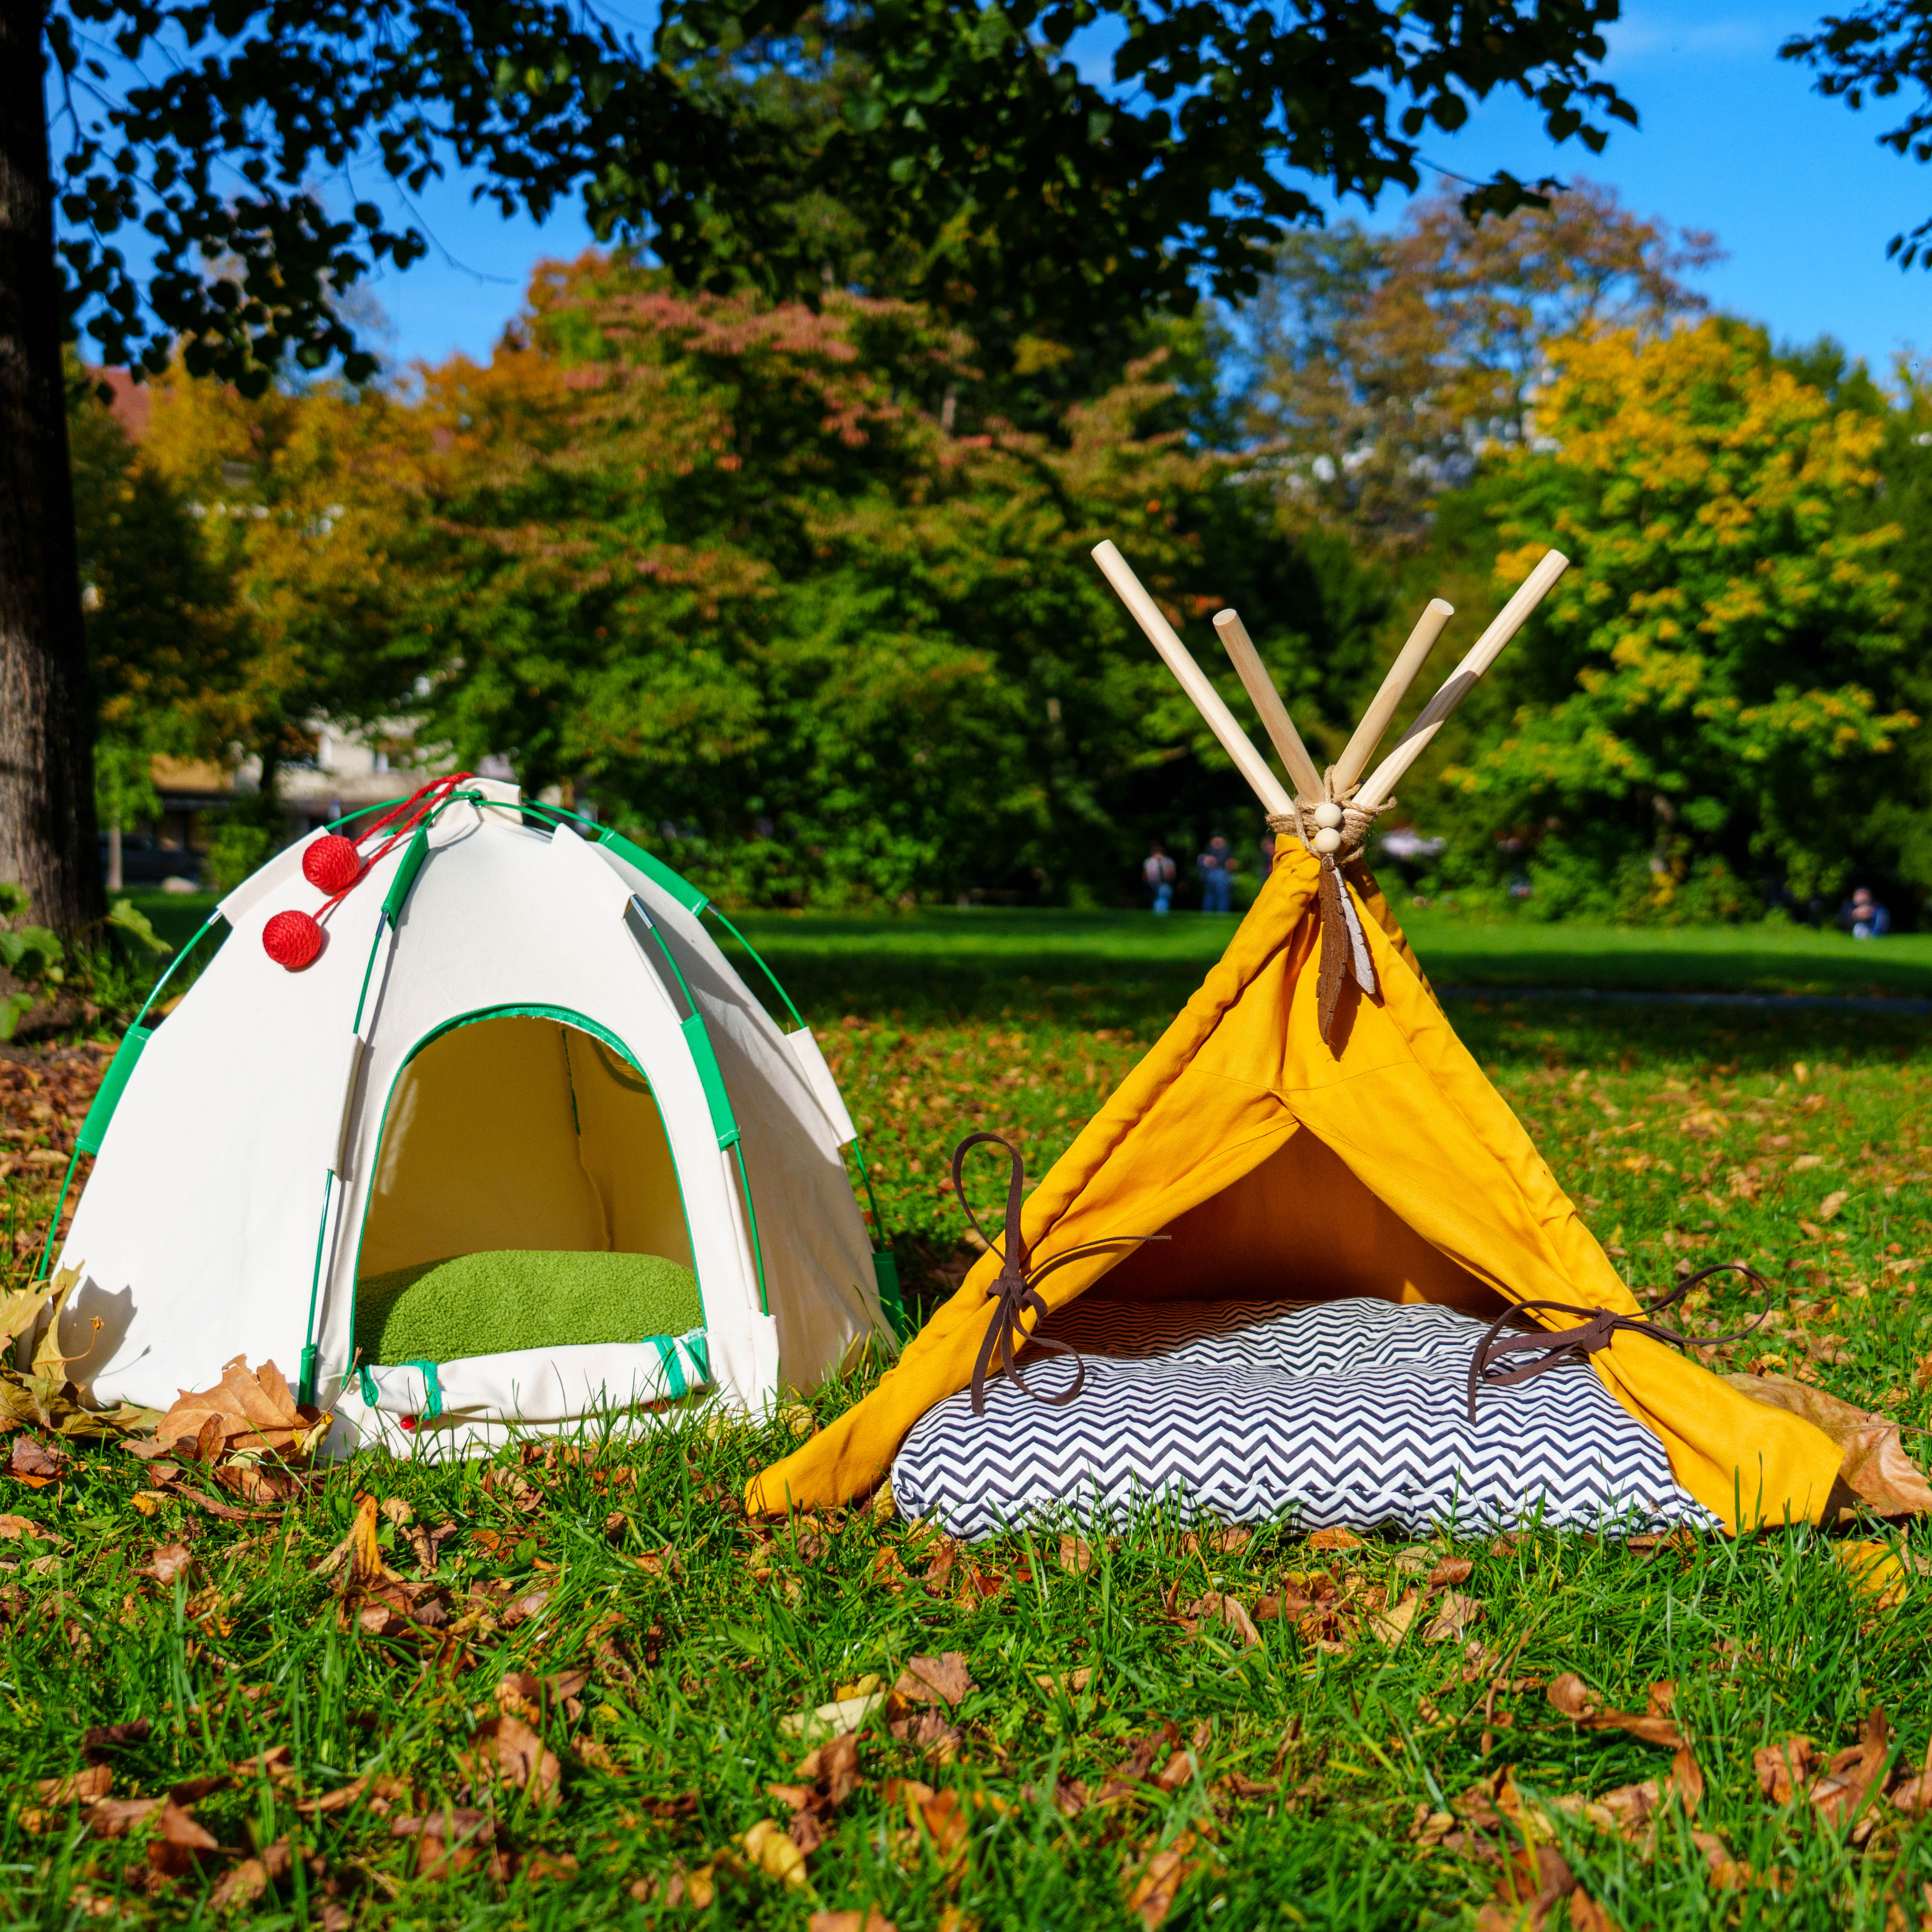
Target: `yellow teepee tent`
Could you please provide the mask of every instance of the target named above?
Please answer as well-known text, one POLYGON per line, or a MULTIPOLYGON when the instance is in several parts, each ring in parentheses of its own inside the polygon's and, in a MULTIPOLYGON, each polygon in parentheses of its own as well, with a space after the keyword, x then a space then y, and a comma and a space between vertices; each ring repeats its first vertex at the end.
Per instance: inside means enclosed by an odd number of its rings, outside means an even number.
MULTIPOLYGON (((1366 783, 1340 764, 1323 778, 1282 745, 1276 719, 1262 714, 1301 796, 1284 793, 1110 544, 1096 555, 1186 684, 1249 776, 1282 827, 1272 872, 1225 954, 1173 1024, 1025 1201, 1021 1226, 1036 1268, 1084 1244, 1161 1231, 1159 1245, 1104 1247, 1054 1270, 1038 1290, 1050 1311, 1066 1306, 1106 1276, 1110 1298, 1177 1300, 1276 1294, 1288 1278, 1316 1295, 1438 1303, 1485 1316, 1539 1300, 1636 1316, 1639 1306, 1522 1127, 1454 1032, 1358 850, 1371 814, 1420 748, 1563 567, 1546 562, 1366 783)), ((1801 1417, 1752 1400, 1660 1341, 1624 1328, 1588 1358, 1617 1402, 1663 1442, 1677 1483, 1732 1528, 1821 1516, 1840 1466, 1840 1450, 1801 1417)), ((748 1486, 753 1510, 838 1504, 873 1489, 914 1425, 936 1404, 966 1388, 998 1306, 999 1254, 987 1252, 867 1398, 748 1486)), ((1245 679, 1238 621, 1216 621, 1245 679)), ((1531 1310, 1546 1329, 1570 1328, 1574 1316, 1531 1310)))

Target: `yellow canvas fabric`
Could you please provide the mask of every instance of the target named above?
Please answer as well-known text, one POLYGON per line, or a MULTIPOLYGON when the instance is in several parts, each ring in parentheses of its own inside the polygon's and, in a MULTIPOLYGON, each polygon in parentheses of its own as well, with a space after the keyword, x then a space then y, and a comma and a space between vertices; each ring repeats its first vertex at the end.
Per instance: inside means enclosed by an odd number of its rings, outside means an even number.
MULTIPOLYGON (((1390 910, 1364 868, 1351 870, 1382 990, 1378 1001, 1344 992, 1331 1045, 1320 1039, 1316 1007, 1316 863, 1296 840, 1281 838, 1274 871, 1222 958, 1174 1022, 1024 1202, 1022 1226, 1036 1264, 1083 1243, 1121 1234, 1168 1233, 1169 1241, 1072 1262, 1040 1284, 1049 1309, 1064 1306, 1108 1275, 1110 1295, 1324 1299, 1356 1294, 1447 1303, 1483 1314, 1538 1298, 1634 1313, 1638 1305, 1522 1129, 1442 1014, 1390 910)), ((1662 1438, 1678 1483, 1732 1528, 1820 1515, 1840 1466, 1840 1451, 1800 1418, 1753 1402, 1661 1342, 1622 1332, 1592 1363, 1625 1410, 1662 1438)), ((935 1403, 965 1387, 987 1326, 998 1257, 986 1254, 866 1399, 748 1485, 747 1506, 758 1511, 838 1504, 874 1486, 914 1424, 935 1403)))

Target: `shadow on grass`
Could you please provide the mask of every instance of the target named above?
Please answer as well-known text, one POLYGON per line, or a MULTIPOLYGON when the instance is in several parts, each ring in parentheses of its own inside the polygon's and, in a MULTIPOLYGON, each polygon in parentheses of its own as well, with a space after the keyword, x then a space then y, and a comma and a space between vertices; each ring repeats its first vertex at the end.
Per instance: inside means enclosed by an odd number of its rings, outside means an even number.
MULTIPOLYGON (((1638 1004, 1587 998, 1514 1000, 1504 988, 1447 995, 1444 1009, 1478 1059, 1504 1066, 1558 1060, 1574 1065, 1718 1066, 1760 1071, 1802 1059, 1868 1063, 1916 1053, 1932 1037, 1923 1016, 1803 1007, 1638 1004)), ((1012 962, 966 957, 949 961, 927 954, 826 956, 812 950, 790 954, 773 945, 766 952, 807 1016, 820 1026, 847 1016, 910 1026, 994 1024, 1123 1028, 1150 1040, 1165 1029, 1202 982, 1208 968, 1201 960, 1147 960, 1129 964, 1104 955, 1065 954, 1028 962, 1030 970, 1013 971, 1012 962)))
POLYGON ((1926 1051, 1931 1034, 1923 1017, 1802 1008, 1770 1012, 1762 1008, 1627 1004, 1586 1000, 1514 1000, 1502 997, 1451 998, 1446 1007, 1460 1038, 1484 1066, 1500 1073, 1538 1065, 1631 1071, 1671 1070, 1689 1076, 1784 1072, 1795 1063, 1865 1066, 1911 1058, 1926 1051))

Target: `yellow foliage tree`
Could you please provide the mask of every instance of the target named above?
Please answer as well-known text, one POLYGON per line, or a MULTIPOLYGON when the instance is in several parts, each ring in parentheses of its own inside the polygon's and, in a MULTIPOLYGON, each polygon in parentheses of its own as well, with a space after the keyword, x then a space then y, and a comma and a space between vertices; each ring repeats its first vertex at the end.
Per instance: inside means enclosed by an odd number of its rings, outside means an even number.
POLYGON ((1628 330, 1581 336, 1558 348, 1553 379, 1535 404, 1534 441, 1504 463, 1483 491, 1504 537, 1498 580, 1513 580, 1548 544, 1570 555, 1573 567, 1544 608, 1528 648, 1512 654, 1494 739, 1445 777, 1494 836, 1520 844, 1544 910, 1604 902, 1613 889, 1624 912, 1744 910, 1750 898, 1734 882, 1756 878, 1810 902, 1852 884, 1899 740, 1918 722, 1896 698, 1904 664, 1897 578, 1888 562, 1901 532, 1874 513, 1883 418, 1835 403, 1773 356, 1760 331, 1714 320, 1648 340, 1628 330))

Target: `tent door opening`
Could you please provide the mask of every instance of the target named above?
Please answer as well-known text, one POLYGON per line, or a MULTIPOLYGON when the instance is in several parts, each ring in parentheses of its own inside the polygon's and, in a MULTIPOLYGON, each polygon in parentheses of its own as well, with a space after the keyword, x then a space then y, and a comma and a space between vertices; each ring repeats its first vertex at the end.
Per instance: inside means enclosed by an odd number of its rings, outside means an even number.
POLYGON ((1089 1292, 1108 1300, 1144 1302, 1250 1300, 1324 1302, 1357 1296, 1401 1303, 1432 1302, 1492 1319, 1505 1305, 1492 1288, 1430 1244, 1358 1180, 1337 1154, 1304 1127, 1272 1155, 1220 1192, 1179 1215, 1162 1230, 1170 1238, 1132 1250, 1089 1292))
POLYGON ((466 1016, 420 1042, 395 1081, 385 1109, 357 1259, 354 1348, 365 1364, 433 1359, 686 1334, 705 1324, 682 1193, 664 1122, 650 1084, 622 1042, 581 1016, 557 1010, 520 1008, 466 1016))

